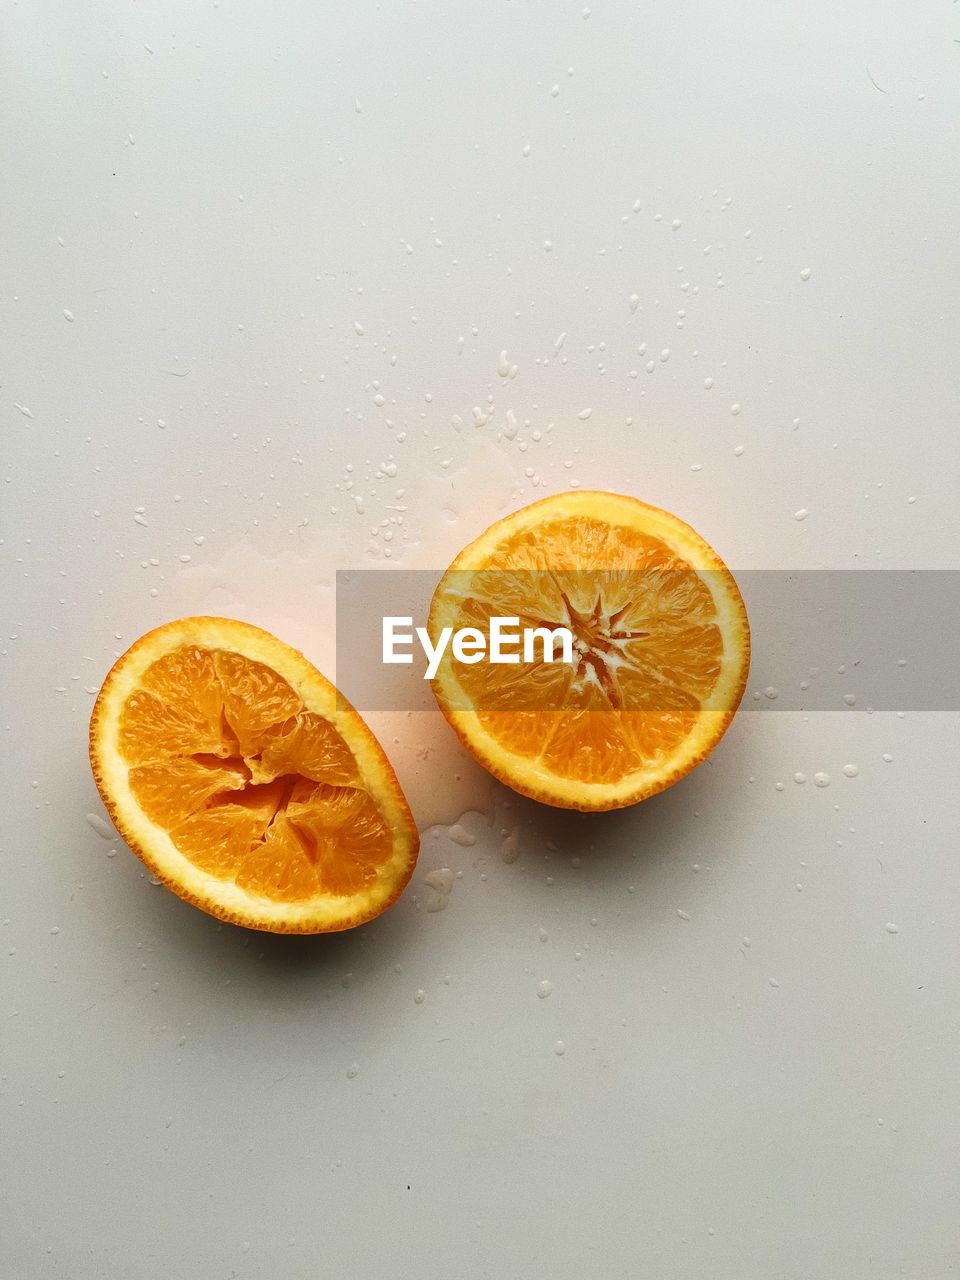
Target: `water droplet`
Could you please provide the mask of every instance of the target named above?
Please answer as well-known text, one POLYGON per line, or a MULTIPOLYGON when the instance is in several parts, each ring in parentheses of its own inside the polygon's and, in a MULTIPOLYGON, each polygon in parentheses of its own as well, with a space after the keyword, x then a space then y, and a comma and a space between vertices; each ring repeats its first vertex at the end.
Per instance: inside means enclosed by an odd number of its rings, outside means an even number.
POLYGON ((689 914, 685 911, 677 907, 676 913, 679 918, 686 921, 690 920, 689 914))
POLYGON ((447 907, 449 899, 454 883, 454 876, 452 870, 446 866, 427 873, 424 881, 434 893, 427 905, 427 911, 431 913, 440 912, 447 907))
POLYGON ((808 509, 804 508, 801 508, 794 512, 794 517, 798 522, 803 521, 806 519, 809 513, 808 509))
POLYGON ((87 813, 86 818, 87 822, 100 837, 106 840, 111 840, 115 838, 115 832, 112 826, 100 815, 92 813, 87 813))
POLYGON ((463 847, 470 847, 476 844, 476 837, 464 828, 462 824, 458 822, 448 827, 447 832, 448 838, 454 843, 463 847))
POLYGON ((63 313, 64 319, 69 322, 73 322, 75 318, 74 314, 71 310, 64 308, 63 313))
POLYGON ((811 267, 804 267, 800 272, 800 278, 802 281, 806 281, 810 279, 812 272, 811 267))
POLYGON ((556 1040, 554 1047, 554 1051, 557 1056, 564 1056, 566 1050, 566 1046, 564 1040, 556 1040))
POLYGON ((794 773, 793 777, 795 782, 796 783, 801 785, 805 783, 807 779, 807 775, 804 773, 799 771, 794 773))
POLYGON ((360 1069, 358 1064, 354 1063, 347 1068, 346 1075, 348 1079, 353 1079, 358 1076, 360 1069))
POLYGON ((741 406, 739 403, 735 403, 730 406, 730 411, 733 416, 738 416, 741 412, 741 406))
POLYGON ((549 997, 553 990, 553 984, 548 980, 544 979, 537 985, 537 996, 541 999, 545 999, 549 997))
POLYGON ((824 788, 829 786, 831 781, 830 777, 826 772, 818 771, 813 775, 814 784, 819 788, 824 788))
POLYGON ((421 988, 416 991, 414 998, 414 1002, 418 1005, 422 1005, 425 1000, 425 991, 421 988))
POLYGON ((515 831, 504 834, 499 850, 501 859, 506 863, 512 863, 516 861, 520 853, 518 841, 518 833, 515 831))
POLYGON ((545 252, 551 252, 553 248, 553 242, 548 239, 544 241, 543 246, 545 252))
POLYGON ((714 379, 711 377, 706 377, 703 384, 705 389, 712 389, 714 385, 714 379))
POLYGON ((886 931, 891 934, 896 934, 899 932, 899 928, 897 924, 893 922, 887 922, 885 926, 886 931))
POLYGON ((882 760, 887 763, 891 763, 893 760, 892 754, 888 753, 883 753, 882 760))
POLYGON ((778 980, 771 976, 768 980, 771 987, 775 988, 779 988, 780 984, 778 980))
POLYGON ((353 326, 356 334, 359 336, 363 336, 365 332, 363 324, 359 321, 355 321, 353 326))
POLYGON ((857 765, 849 763, 844 765, 842 771, 847 778, 856 778, 859 774, 859 769, 857 765))
POLYGON ((584 421, 588 420, 591 416, 593 411, 592 408, 584 408, 578 414, 579 420, 584 421))

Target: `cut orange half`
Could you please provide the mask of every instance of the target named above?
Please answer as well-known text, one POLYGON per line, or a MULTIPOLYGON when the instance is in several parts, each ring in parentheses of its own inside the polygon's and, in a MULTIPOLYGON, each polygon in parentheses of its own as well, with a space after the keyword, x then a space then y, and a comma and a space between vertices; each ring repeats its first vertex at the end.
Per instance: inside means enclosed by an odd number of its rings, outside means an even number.
POLYGON ((483 660, 459 661, 449 643, 432 684, 441 709, 469 751, 494 775, 523 795, 566 809, 603 810, 631 805, 672 785, 705 759, 725 732, 742 698, 749 665, 750 639, 746 611, 734 578, 716 553, 693 529, 669 513, 627 496, 587 491, 560 494, 535 503, 499 521, 461 552, 442 579, 432 601, 428 629, 435 647, 444 628, 474 628, 484 640, 483 660), (572 638, 570 661, 546 660, 545 644, 534 645, 527 661, 518 644, 511 665, 489 661, 492 618, 514 619, 531 634, 567 630, 572 638))
POLYGON ((410 878, 420 846, 416 827, 390 764, 371 731, 336 689, 299 653, 263 630, 234 620, 195 616, 166 624, 142 637, 114 664, 97 698, 90 724, 90 759, 99 792, 120 834, 154 875, 182 898, 225 921, 284 934, 344 930, 372 919, 395 901, 410 878))

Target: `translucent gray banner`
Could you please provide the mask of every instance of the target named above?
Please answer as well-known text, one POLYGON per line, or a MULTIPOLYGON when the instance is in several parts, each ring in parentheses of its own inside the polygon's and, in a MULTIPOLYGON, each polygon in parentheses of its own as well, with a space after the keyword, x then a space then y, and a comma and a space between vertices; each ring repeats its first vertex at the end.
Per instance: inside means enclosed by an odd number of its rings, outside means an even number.
MULTIPOLYGON (((744 707, 768 711, 959 710, 960 702, 960 571, 762 571, 735 572, 750 620, 752 655, 744 707)), ((337 574, 337 685, 358 710, 419 710, 435 705, 425 674, 429 662, 417 637, 395 647, 413 658, 408 664, 383 662, 384 618, 411 619, 408 625, 394 624, 398 636, 426 626, 431 600, 443 573, 437 570, 347 570, 337 574)), ((711 587, 711 573, 653 569, 631 579, 632 611, 621 630, 629 629, 630 638, 618 641, 643 670, 645 646, 652 646, 662 669, 664 649, 697 653, 714 642, 700 624, 684 616, 684 603, 703 591, 694 578, 711 587), (701 627, 700 641, 690 628, 701 627)), ((564 597, 586 611, 596 596, 603 610, 616 614, 625 590, 623 574, 543 574, 527 570, 525 582, 504 574, 502 585, 490 571, 474 584, 462 573, 454 585, 458 595, 468 600, 473 589, 502 616, 519 616, 530 623, 563 621, 524 615, 523 601, 564 597)), ((510 699, 484 693, 476 678, 471 683, 476 709, 558 709, 555 682, 546 688, 524 679, 522 666, 500 668, 511 685, 510 699)), ((657 710, 656 688, 663 687, 663 709, 676 708, 668 683, 651 682, 652 694, 643 709, 657 710)))

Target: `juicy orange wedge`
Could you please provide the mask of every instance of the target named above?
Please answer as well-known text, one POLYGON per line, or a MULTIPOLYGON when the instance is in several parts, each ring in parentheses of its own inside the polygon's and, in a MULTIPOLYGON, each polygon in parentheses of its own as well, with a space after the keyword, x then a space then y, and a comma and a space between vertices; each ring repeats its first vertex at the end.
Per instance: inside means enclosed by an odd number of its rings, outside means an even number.
POLYGON ((221 919, 272 932, 309 933, 347 929, 375 917, 396 900, 412 873, 419 845, 416 827, 390 764, 370 730, 338 692, 302 655, 263 630, 229 619, 198 617, 172 622, 143 636, 119 659, 106 678, 95 705, 90 726, 90 760, 101 797, 121 835, 154 875, 180 896, 221 919))
POLYGON ((461 552, 443 577, 432 602, 428 629, 435 646, 444 627, 477 629, 490 653, 492 617, 518 619, 520 628, 571 632, 573 661, 544 661, 544 644, 536 643, 528 661, 518 645, 512 665, 457 660, 449 643, 432 684, 439 705, 468 750, 497 777, 522 794, 565 809, 602 810, 627 806, 667 788, 704 760, 725 732, 741 700, 749 666, 750 639, 746 611, 735 580, 720 558, 694 530, 671 514, 627 496, 587 491, 554 495, 499 521, 461 552))

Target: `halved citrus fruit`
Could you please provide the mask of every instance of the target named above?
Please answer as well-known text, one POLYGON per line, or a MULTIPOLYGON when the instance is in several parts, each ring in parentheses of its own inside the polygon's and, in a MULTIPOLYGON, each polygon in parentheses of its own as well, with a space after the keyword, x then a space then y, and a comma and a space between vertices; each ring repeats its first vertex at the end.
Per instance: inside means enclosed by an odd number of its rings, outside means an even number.
POLYGON ((90 724, 90 760, 101 797, 121 835, 154 875, 181 897, 223 920, 271 932, 312 933, 347 929, 375 917, 397 899, 412 873, 419 846, 418 833, 392 768, 369 728, 335 688, 299 653, 266 632, 239 621, 195 616, 166 624, 142 637, 114 664, 97 698, 90 724))
POLYGON ((521 629, 572 633, 572 661, 546 661, 542 643, 526 660, 517 648, 511 665, 457 659, 449 643, 432 684, 439 705, 468 750, 493 774, 520 793, 558 807, 602 811, 630 805, 667 788, 705 759, 723 735, 741 701, 749 665, 750 638, 746 611, 734 578, 716 553, 693 529, 672 515, 633 498, 610 493, 585 491, 560 494, 533 504, 496 523, 460 553, 442 579, 432 601, 428 630, 435 646, 444 627, 477 629, 489 655, 491 618, 517 618, 521 629))

